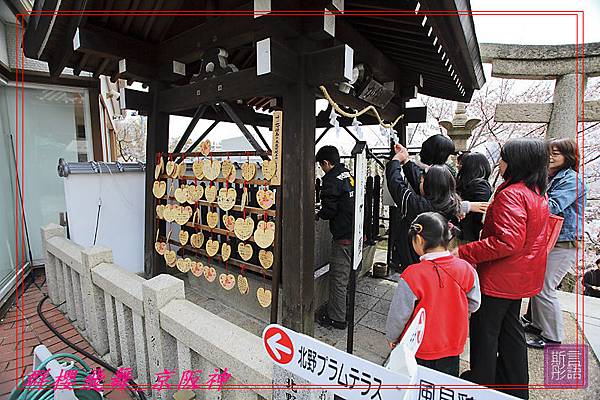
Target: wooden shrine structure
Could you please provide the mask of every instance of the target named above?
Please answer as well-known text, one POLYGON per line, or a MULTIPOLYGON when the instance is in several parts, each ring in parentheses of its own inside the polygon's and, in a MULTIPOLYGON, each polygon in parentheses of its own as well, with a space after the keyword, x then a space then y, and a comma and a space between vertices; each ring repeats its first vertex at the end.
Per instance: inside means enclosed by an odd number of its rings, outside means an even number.
MULTIPOLYGON (((283 110, 282 157, 282 186, 277 192, 277 239, 278 247, 272 280, 281 280, 283 324, 297 331, 312 333, 314 321, 313 299, 315 168, 315 128, 329 126, 329 115, 315 113, 315 100, 323 96, 322 85, 339 106, 359 110, 373 104, 384 120, 390 122, 403 115, 395 129, 401 143, 405 140, 406 124, 425 120, 426 108, 407 108, 406 103, 418 93, 468 103, 474 90, 480 88, 485 80, 472 18, 456 11, 470 11, 469 0, 407 0, 400 2, 381 0, 253 0, 61 0, 36 0, 33 12, 27 22, 24 44, 25 56, 48 62, 50 76, 57 79, 65 68, 72 68, 76 74, 85 71, 118 79, 141 82, 148 88, 147 92, 125 89, 120 96, 121 107, 148 115, 145 248, 146 274, 151 277, 164 271, 164 260, 154 252, 155 233, 160 224, 155 217, 152 193, 156 153, 168 153, 169 115, 180 115, 193 117, 174 153, 185 153, 184 145, 199 119, 215 120, 203 137, 220 121, 235 123, 261 157, 268 158, 270 150, 255 127, 272 127, 272 117, 262 111, 283 110)), ((358 118, 365 125, 379 123, 370 112, 358 118)), ((352 120, 341 118, 340 125, 349 126, 352 120)))

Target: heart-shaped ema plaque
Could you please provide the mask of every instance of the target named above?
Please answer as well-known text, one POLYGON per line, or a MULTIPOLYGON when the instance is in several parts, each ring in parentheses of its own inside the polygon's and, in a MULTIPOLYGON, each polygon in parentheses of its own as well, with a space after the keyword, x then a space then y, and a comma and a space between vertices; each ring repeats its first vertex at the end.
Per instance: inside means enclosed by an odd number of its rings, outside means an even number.
POLYGON ((189 237, 189 233, 186 231, 182 229, 179 233, 179 241, 182 246, 184 246, 188 243, 189 237))
POLYGON ((215 212, 209 212, 211 211, 207 212, 207 225, 211 228, 215 229, 218 223, 218 214, 215 212))
POLYGON ((208 156, 210 154, 211 148, 211 143, 209 139, 202 141, 199 146, 200 151, 204 156, 208 156))
POLYGON ((155 248, 156 252, 160 255, 163 255, 167 248, 167 244, 163 242, 157 242, 159 241, 155 242, 155 248))
POLYGON ((267 210, 272 207, 275 202, 275 194, 272 190, 268 189, 262 189, 258 191, 256 195, 258 203, 262 209, 267 210))
POLYGON ((155 179, 158 180, 160 176, 163 172, 164 168, 163 158, 161 157, 160 156, 158 164, 155 167, 155 179))
POLYGON ((244 295, 248 293, 249 289, 249 285, 248 280, 245 276, 241 275, 238 275, 237 279, 238 285, 238 289, 242 295, 244 295))
POLYGON ((186 200, 188 204, 194 204, 200 200, 204 194, 204 190, 203 186, 199 185, 192 184, 187 186, 187 196, 186 200))
POLYGON ((195 248, 196 248, 200 249, 202 246, 204 242, 204 236, 202 232, 198 232, 191 235, 190 240, 191 245, 195 248))
POLYGON ((180 271, 186 273, 191 270, 191 267, 193 262, 190 258, 186 257, 184 260, 184 264, 182 265, 183 269, 180 269, 180 271))
POLYGON ((276 161, 274 160, 264 160, 262 166, 262 171, 264 179, 269 180, 270 180, 275 176, 276 172, 276 161))
POLYGON ((263 268, 268 269, 272 267, 274 259, 273 253, 270 251, 261 249, 259 252, 258 256, 259 260, 260 263, 263 268))
POLYGON ((231 215, 225 214, 222 218, 224 224, 227 230, 231 232, 234 232, 235 226, 235 217, 231 215))
POLYGON ((217 253, 219 249, 219 242, 215 240, 209 239, 206 243, 206 249, 207 253, 210 257, 214 257, 217 253))
POLYGON ((153 194, 156 198, 161 198, 165 195, 167 187, 167 185, 165 181, 154 181, 152 190, 153 194))
POLYGON ((213 160, 206 159, 208 160, 204 160, 203 171, 205 178, 212 181, 218 178, 221 168, 221 164, 219 160, 217 159, 211 159, 213 160))
POLYGON ((213 203, 216 201, 217 195, 217 187, 215 186, 207 186, 205 190, 205 198, 209 203, 213 203))
POLYGON ((235 235, 241 240, 244 241, 251 237, 254 229, 254 220, 249 216, 245 218, 237 218, 235 222, 234 231, 235 235))
POLYGON ((166 250, 163 255, 164 258, 166 263, 169 267, 174 267, 176 262, 177 258, 175 251, 171 250, 166 250))
POLYGON ((159 219, 164 219, 164 214, 165 206, 161 204, 156 206, 156 213, 159 219))
POLYGON ((184 159, 180 164, 177 165, 177 171, 176 176, 181 179, 183 179, 185 176, 187 168, 187 166, 184 159))
POLYGON ((221 247, 221 251, 222 261, 225 262, 230 258, 231 252, 231 246, 227 243, 223 243, 221 247))
POLYGON ((179 203, 185 203, 187 200, 188 196, 187 187, 186 185, 182 185, 182 186, 176 189, 174 193, 175 200, 179 203))
POLYGON ((177 171, 177 167, 174 161, 171 160, 167 162, 166 167, 166 172, 168 176, 174 178, 176 175, 177 171))
POLYGON ((192 170, 193 172, 195 177, 199 180, 205 179, 204 178, 204 174, 203 170, 204 164, 204 160, 196 160, 192 165, 192 170))
POLYGON ((272 245, 275 235, 275 223, 271 221, 267 222, 263 220, 258 222, 256 231, 254 233, 254 240, 257 245, 263 249, 267 248, 272 245))
POLYGON ((164 206, 163 214, 164 218, 167 222, 173 222, 175 219, 177 213, 175 208, 179 206, 177 206, 169 204, 164 206))
POLYGON ((202 263, 200 262, 196 262, 192 261, 190 270, 195 277, 199 277, 203 275, 204 271, 204 267, 202 263))
POLYGON ((253 249, 251 245, 252 244, 240 242, 238 245, 238 252, 241 258, 245 261, 246 261, 250 260, 253 254, 253 249))
POLYGON ((272 299, 272 294, 270 290, 259 287, 257 291, 257 298, 260 305, 265 308, 270 306, 272 299))
POLYGON ((245 181, 250 181, 255 177, 256 173, 256 165, 255 163, 245 162, 242 166, 242 176, 245 181))
POLYGON ((212 282, 215 280, 216 276, 216 271, 213 267, 205 266, 204 269, 204 277, 208 280, 206 281, 212 282))
POLYGON ((217 204, 222 210, 227 211, 231 210, 234 207, 237 195, 235 188, 221 188, 218 192, 217 204))
POLYGON ((175 222, 179 225, 185 225, 189 220, 192 215, 193 211, 191 207, 189 206, 178 206, 175 218, 175 222))
POLYGON ((230 274, 224 274, 224 273, 219 276, 219 281, 222 287, 226 290, 230 290, 234 287, 236 282, 235 277, 234 275, 230 274))
POLYGON ((221 168, 221 172, 223 177, 227 180, 231 182, 231 176, 233 175, 235 180, 235 167, 233 163, 228 159, 226 159, 222 161, 221 168))

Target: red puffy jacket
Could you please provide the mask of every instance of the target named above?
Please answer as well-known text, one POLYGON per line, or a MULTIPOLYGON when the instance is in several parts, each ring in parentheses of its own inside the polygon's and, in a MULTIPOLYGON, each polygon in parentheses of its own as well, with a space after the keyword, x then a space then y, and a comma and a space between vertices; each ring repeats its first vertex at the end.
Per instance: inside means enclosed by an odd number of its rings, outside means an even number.
POLYGON ((475 265, 480 278, 481 292, 489 296, 510 299, 519 299, 533 296, 540 292, 543 286, 547 255, 547 230, 549 215, 547 196, 541 196, 532 191, 522 183, 508 185, 504 183, 498 189, 494 199, 487 211, 480 240, 459 247, 459 256, 470 263, 475 265))

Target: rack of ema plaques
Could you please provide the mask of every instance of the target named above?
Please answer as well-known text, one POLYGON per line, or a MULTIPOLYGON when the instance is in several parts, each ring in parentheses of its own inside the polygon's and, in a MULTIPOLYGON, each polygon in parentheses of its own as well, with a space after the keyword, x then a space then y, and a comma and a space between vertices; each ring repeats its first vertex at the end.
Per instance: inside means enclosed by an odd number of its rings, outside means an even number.
POLYGON ((233 153, 212 152, 210 141, 206 140, 200 144, 200 152, 183 154, 157 154, 157 163, 153 193, 156 200, 156 218, 165 225, 156 232, 155 250, 164 257, 167 267, 188 274, 190 286, 206 295, 264 320, 268 322, 272 297, 273 268, 276 258, 276 227, 277 207, 275 202, 279 180, 275 159, 258 162, 254 154, 245 152, 233 153))

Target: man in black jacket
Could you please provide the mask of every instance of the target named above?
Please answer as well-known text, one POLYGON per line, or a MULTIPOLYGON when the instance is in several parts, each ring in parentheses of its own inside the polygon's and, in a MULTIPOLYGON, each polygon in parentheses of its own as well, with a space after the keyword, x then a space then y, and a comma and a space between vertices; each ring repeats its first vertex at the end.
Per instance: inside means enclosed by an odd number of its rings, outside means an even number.
POLYGON ((316 216, 321 219, 328 220, 333 239, 329 267, 329 296, 326 310, 319 315, 317 321, 320 325, 340 329, 345 329, 347 325, 346 318, 346 298, 353 248, 352 240, 353 228, 354 196, 354 181, 349 172, 340 161, 339 151, 333 146, 324 146, 317 152, 316 159, 325 174, 322 179, 322 186, 320 194, 322 206, 316 216))

